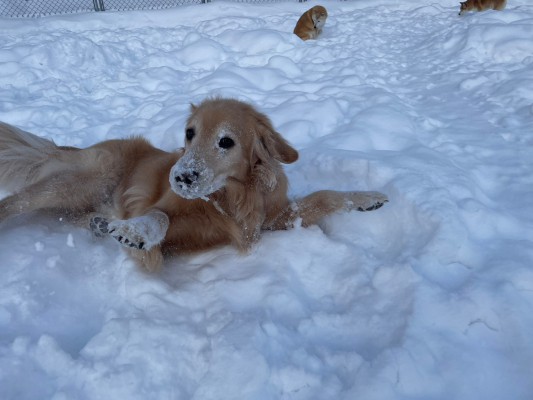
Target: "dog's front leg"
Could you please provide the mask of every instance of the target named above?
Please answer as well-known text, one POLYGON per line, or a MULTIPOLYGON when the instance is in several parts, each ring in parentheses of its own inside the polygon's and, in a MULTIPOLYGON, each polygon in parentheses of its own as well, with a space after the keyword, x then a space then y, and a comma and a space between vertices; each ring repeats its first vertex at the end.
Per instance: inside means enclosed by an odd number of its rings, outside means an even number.
POLYGON ((325 190, 316 192, 296 201, 296 205, 297 217, 301 217, 303 227, 316 224, 321 219, 326 216, 339 211, 349 211, 353 210, 362 211, 371 211, 380 208, 384 203, 388 202, 388 198, 384 194, 377 192, 343 192, 325 190))
POLYGON ((153 210, 144 215, 124 220, 116 220, 109 222, 104 217, 96 216, 92 217, 90 223, 90 227, 96 236, 103 236, 110 235, 125 247, 148 251, 162 242, 166 234, 169 224, 169 219, 167 215, 161 211, 157 210, 153 210))
POLYGON ((163 255, 160 246, 155 246, 148 250, 140 250, 133 248, 128 249, 129 256, 141 267, 145 269, 149 272, 157 272, 160 268, 163 262, 163 255))
POLYGON ((324 217, 339 211, 349 211, 353 210, 362 211, 371 211, 380 208, 384 203, 389 202, 387 196, 378 192, 342 192, 326 190, 322 190, 313 193, 301 199, 298 199, 289 205, 271 224, 267 224, 264 228, 274 230, 291 228, 297 219, 301 219, 301 225, 305 227, 316 224, 324 217))

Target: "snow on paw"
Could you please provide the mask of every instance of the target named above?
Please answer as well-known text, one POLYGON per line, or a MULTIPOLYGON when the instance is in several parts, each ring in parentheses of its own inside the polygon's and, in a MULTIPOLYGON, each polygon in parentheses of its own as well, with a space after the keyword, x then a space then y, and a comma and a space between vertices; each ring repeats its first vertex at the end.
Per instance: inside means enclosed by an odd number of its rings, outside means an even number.
POLYGON ((168 217, 162 213, 156 213, 124 220, 115 220, 108 224, 109 233, 113 238, 126 247, 143 250, 149 250, 154 246, 158 244, 164 239, 168 225, 168 217))
POLYGON ((128 219, 124 221, 120 220, 118 221, 114 221, 109 224, 109 234, 122 245, 129 248, 143 249, 145 246, 145 239, 140 233, 136 231, 135 226, 130 226, 128 223, 128 219))
POLYGON ((388 200, 387 196, 381 193, 377 192, 354 192, 348 194, 346 203, 348 210, 355 210, 363 212, 376 210, 382 207, 388 200))

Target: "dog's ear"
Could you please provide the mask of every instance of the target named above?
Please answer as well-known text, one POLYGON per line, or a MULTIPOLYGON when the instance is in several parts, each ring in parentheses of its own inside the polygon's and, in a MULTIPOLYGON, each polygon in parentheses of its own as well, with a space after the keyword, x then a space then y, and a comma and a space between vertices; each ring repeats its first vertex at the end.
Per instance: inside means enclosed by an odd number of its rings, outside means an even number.
POLYGON ((192 103, 190 103, 190 112, 191 114, 195 112, 197 110, 198 106, 197 106, 192 103))
POLYGON ((275 130, 267 117, 263 115, 257 115, 256 134, 254 149, 257 158, 261 159, 265 159, 265 153, 271 157, 283 163, 288 164, 295 162, 298 158, 298 152, 277 132, 275 130))

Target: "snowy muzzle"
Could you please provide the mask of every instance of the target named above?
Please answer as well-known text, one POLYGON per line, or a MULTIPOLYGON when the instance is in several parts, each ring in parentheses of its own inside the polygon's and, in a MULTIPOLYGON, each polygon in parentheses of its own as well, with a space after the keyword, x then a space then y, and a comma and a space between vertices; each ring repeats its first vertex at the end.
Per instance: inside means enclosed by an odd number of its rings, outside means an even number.
POLYGON ((194 199, 201 198, 206 199, 207 196, 219 189, 222 185, 215 182, 215 175, 212 169, 208 168, 203 160, 200 160, 194 157, 194 153, 187 153, 171 169, 169 178, 171 187, 174 192, 180 196, 187 199, 194 199))

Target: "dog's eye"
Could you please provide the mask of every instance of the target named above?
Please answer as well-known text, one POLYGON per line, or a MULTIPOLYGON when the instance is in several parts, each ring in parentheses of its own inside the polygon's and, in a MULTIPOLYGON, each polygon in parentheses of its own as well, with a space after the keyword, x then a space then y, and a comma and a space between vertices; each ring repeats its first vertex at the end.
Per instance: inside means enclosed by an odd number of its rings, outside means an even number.
POLYGON ((227 149, 228 149, 234 146, 235 144, 235 143, 232 138, 226 137, 224 137, 220 139, 219 144, 218 144, 220 148, 227 149))
POLYGON ((191 141, 195 135, 195 130, 192 128, 187 128, 186 131, 186 137, 187 141, 191 141))

